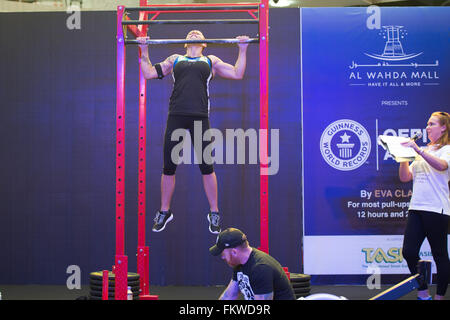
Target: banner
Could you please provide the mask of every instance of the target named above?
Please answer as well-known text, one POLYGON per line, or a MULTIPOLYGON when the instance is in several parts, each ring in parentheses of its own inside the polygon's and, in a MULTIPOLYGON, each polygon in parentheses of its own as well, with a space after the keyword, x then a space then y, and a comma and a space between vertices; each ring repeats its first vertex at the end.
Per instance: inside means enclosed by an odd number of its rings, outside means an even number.
MULTIPOLYGON (((377 142, 377 137, 382 134, 409 137, 421 131, 423 138, 418 141, 419 146, 427 143, 426 124, 432 111, 448 111, 450 45, 449 41, 450 11, 448 7, 370 7, 366 8, 301 8, 301 19, 303 159, 304 239, 304 272, 308 274, 366 274, 368 268, 375 265, 385 274, 409 273, 401 251, 408 206, 412 191, 412 183, 401 183, 398 177, 398 164, 377 142)), ((431 254, 427 241, 422 248, 422 256, 431 261, 431 254)))

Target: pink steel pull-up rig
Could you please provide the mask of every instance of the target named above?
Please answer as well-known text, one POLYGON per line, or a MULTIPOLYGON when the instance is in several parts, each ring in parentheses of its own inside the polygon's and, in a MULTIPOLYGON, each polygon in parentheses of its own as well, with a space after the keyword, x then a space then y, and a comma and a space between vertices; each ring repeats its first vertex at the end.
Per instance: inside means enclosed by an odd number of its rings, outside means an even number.
MULTIPOLYGON (((140 7, 130 7, 118 6, 117 13, 117 83, 116 124, 116 245, 115 264, 112 269, 115 274, 115 300, 127 300, 127 292, 128 260, 124 250, 125 228, 125 137, 125 48, 127 44, 137 44, 136 40, 127 39, 127 29, 135 36, 146 36, 149 24, 259 24, 259 37, 251 39, 247 42, 259 43, 260 69, 260 129, 268 130, 268 0, 263 0, 259 3, 209 4, 189 4, 149 5, 146 0, 140 0, 140 7), (156 20, 160 15, 167 12, 189 13, 234 12, 246 12, 250 15, 250 19, 181 20, 156 20), (130 20, 126 13, 134 11, 139 11, 139 20, 130 20)), ((138 236, 137 259, 137 272, 140 276, 140 300, 156 300, 159 296, 149 295, 149 247, 145 245, 145 219, 146 133, 146 81, 140 71, 139 84, 139 107, 138 198, 138 236)), ((260 152, 261 171, 260 178, 260 249, 268 254, 268 176, 262 172, 267 172, 268 164, 268 152, 260 152)), ((159 40, 149 40, 147 44, 187 43, 185 39, 161 39, 159 40)), ((237 39, 207 39, 200 42, 205 43, 235 43, 237 39)), ((260 144, 262 148, 267 151, 268 138, 266 134, 260 144)), ((104 272, 103 281, 108 281, 106 272, 104 272)))

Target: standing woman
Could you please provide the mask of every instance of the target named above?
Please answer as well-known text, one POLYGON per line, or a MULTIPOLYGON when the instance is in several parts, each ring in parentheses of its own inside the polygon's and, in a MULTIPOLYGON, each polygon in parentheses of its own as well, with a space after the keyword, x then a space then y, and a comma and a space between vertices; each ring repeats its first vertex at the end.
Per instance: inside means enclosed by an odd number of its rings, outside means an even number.
MULTIPOLYGON (((450 176, 450 115, 445 112, 434 112, 428 120, 426 131, 430 142, 425 148, 419 148, 413 139, 402 144, 404 146, 411 147, 419 154, 410 166, 408 162, 400 162, 399 175, 401 182, 408 182, 413 180, 413 192, 410 202, 408 219, 403 241, 403 256, 407 262, 411 274, 417 274, 417 264, 419 260, 419 252, 424 239, 427 238, 430 245, 432 254, 437 268, 437 287, 435 300, 440 300, 444 298, 448 285, 450 270, 450 263, 448 255, 447 235, 450 212, 449 184, 450 176)), ((432 300, 426 285, 418 289, 418 300, 432 300)))

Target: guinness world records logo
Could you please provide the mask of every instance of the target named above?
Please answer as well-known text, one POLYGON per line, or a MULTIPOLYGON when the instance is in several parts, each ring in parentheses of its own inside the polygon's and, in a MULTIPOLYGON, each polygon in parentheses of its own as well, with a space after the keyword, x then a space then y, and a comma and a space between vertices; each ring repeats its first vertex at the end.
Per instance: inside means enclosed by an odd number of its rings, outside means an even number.
POLYGON ((367 131, 362 125, 355 121, 347 119, 342 119, 331 123, 323 132, 320 141, 320 147, 321 153, 325 161, 333 168, 343 171, 348 171, 356 169, 362 165, 368 158, 370 154, 371 146, 370 136, 367 131))

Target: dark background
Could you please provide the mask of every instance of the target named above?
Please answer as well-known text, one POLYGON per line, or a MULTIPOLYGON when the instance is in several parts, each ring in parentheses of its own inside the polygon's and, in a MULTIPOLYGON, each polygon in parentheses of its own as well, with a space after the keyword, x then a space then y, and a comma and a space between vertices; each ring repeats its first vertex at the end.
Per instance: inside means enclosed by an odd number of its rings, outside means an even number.
MULTIPOLYGON (((69 13, 0 13, 0 97, 1 105, 0 128, 0 284, 66 284, 68 265, 78 265, 82 272, 82 283, 87 283, 90 272, 111 268, 114 263, 115 246, 115 131, 116 82, 116 12, 81 12, 81 30, 70 30, 65 26, 69 13)), ((217 238, 208 232, 206 216, 209 208, 203 189, 200 172, 196 165, 181 165, 177 171, 177 184, 172 205, 174 219, 161 234, 151 232, 152 220, 160 204, 160 178, 162 167, 162 140, 172 82, 171 77, 148 81, 147 125, 147 244, 150 248, 150 283, 154 285, 212 285, 228 283, 232 272, 220 258, 211 256, 207 250, 217 238)), ((280 171, 269 178, 269 253, 292 272, 302 272, 301 240, 302 235, 300 65, 299 9, 270 9, 269 128, 280 129, 280 171)), ((211 81, 211 125, 224 133, 226 128, 259 129, 259 57, 258 44, 249 46, 246 76, 242 81, 215 79, 211 81)), ((219 186, 219 206, 223 216, 222 227, 238 227, 246 233, 252 246, 259 247, 259 165, 224 165, 215 165, 219 186)), ((127 46, 126 73, 126 249, 130 272, 136 272, 137 222, 138 90, 138 51, 136 46, 127 46)), ((207 38, 229 38, 244 34, 254 37, 257 33, 256 26, 238 25, 205 25, 201 26, 156 26, 150 31, 151 38, 182 38, 193 28, 202 30, 207 38)), ((204 53, 217 55, 225 61, 234 64, 237 54, 236 45, 210 45, 204 53)), ((155 64, 173 53, 185 54, 181 46, 170 45, 150 47, 150 57, 155 64)))

